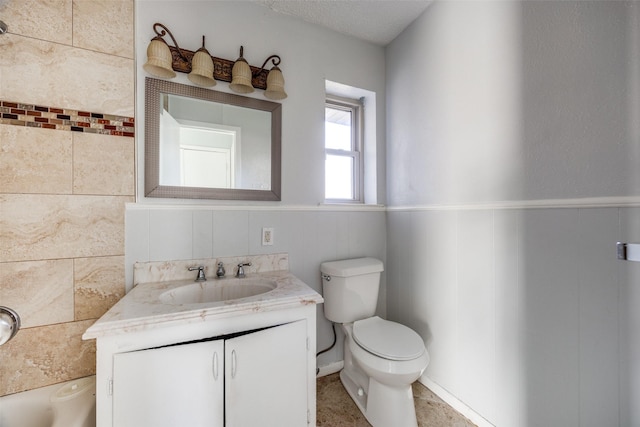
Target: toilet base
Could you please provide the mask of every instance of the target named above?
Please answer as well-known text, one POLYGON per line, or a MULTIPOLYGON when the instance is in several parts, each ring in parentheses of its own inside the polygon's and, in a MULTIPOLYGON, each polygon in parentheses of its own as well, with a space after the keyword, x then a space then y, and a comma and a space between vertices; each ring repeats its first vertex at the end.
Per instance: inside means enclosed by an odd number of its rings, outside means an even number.
POLYGON ((398 387, 392 387, 381 383, 372 378, 369 378, 367 388, 358 385, 350 375, 347 369, 343 369, 340 373, 340 378, 343 385, 354 402, 370 424, 374 427, 418 427, 411 385, 398 387))

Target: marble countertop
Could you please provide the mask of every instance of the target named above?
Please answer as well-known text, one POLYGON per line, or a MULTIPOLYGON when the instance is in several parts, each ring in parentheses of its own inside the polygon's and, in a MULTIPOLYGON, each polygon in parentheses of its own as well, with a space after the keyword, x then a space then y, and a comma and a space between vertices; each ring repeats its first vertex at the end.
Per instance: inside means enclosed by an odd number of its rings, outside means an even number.
POLYGON ((152 329, 180 323, 199 322, 221 318, 296 307, 302 305, 323 303, 323 297, 287 270, 272 271, 248 274, 245 279, 232 278, 210 279, 203 283, 216 286, 222 284, 227 285, 240 284, 244 280, 262 279, 276 283, 276 288, 266 293, 240 299, 205 303, 166 303, 161 301, 160 296, 164 293, 194 283, 193 279, 142 283, 136 286, 85 332, 83 336, 85 340, 132 332, 152 329))

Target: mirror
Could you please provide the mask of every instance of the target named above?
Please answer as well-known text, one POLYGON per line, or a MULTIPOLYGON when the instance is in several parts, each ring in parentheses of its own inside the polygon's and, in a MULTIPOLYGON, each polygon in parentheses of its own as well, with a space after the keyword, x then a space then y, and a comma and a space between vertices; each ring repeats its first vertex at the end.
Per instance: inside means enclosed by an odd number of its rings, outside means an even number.
POLYGON ((281 183, 281 104, 147 77, 145 83, 145 196, 150 197, 238 200, 279 201, 281 183))

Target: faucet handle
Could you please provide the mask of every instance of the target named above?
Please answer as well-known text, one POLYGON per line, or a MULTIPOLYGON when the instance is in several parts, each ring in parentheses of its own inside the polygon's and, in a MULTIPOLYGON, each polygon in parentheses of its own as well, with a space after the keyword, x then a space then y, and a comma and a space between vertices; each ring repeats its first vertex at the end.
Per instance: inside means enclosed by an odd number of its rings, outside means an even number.
POLYGON ((247 262, 249 263, 239 263, 238 266, 238 270, 236 276, 236 277, 240 278, 244 278, 245 276, 244 267, 246 266, 250 266, 252 265, 251 262, 247 262))
POLYGON ((188 267, 188 270, 191 271, 198 270, 197 277, 195 280, 196 282, 205 281, 207 280, 205 276, 204 270, 204 266, 198 266, 196 267, 188 267))

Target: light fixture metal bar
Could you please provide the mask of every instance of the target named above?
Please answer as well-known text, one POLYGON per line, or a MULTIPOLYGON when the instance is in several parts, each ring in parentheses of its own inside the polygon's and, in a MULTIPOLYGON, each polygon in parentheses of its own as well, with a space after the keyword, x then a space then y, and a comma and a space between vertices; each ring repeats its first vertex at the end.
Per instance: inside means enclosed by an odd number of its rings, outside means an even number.
MULTIPOLYGON (((191 61, 195 52, 186 49, 169 46, 172 56, 172 67, 175 72, 191 73, 191 61), (186 62, 183 57, 187 60, 186 62)), ((212 56, 214 66, 213 75, 214 79, 221 81, 228 82, 232 82, 232 69, 235 61, 225 59, 212 56)), ((250 66, 252 73, 252 84, 254 88, 259 89, 266 90, 267 86, 266 82, 268 73, 267 69, 250 66)))

